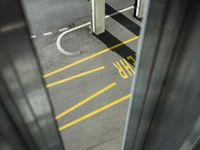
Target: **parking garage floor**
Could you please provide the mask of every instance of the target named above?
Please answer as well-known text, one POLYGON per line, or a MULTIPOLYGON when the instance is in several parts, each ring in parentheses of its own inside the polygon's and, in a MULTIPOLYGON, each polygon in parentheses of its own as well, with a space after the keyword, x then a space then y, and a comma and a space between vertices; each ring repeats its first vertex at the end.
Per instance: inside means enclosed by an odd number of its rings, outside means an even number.
POLYGON ((140 23, 132 17, 133 12, 133 8, 125 9, 120 13, 113 8, 112 6, 107 4, 106 9, 106 13, 111 16, 106 19, 106 32, 98 36, 92 35, 89 25, 69 33, 67 31, 76 27, 76 25, 63 29, 63 31, 36 36, 32 37, 34 43, 41 63, 47 88, 50 94, 56 117, 55 118, 58 122, 59 130, 61 133, 64 144, 67 150, 120 150, 121 148, 126 116, 130 94, 131 83, 135 73, 134 70, 137 42, 139 37, 140 23), (76 56, 67 56, 60 53, 57 48, 57 43, 60 42, 61 47, 69 52, 81 51, 81 53, 76 56), (66 33, 60 41, 57 40, 59 35, 66 31, 66 33), (110 15, 114 13, 116 15, 110 15))

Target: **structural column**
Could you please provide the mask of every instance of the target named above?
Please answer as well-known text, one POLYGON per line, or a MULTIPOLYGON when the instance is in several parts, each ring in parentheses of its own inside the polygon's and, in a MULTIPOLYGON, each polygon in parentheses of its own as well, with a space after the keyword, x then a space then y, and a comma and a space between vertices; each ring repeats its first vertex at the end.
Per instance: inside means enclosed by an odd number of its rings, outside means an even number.
POLYGON ((89 0, 91 1, 92 17, 92 21, 91 26, 92 32, 96 34, 97 35, 105 32, 105 0, 89 0))
POLYGON ((135 6, 134 10, 135 8, 134 12, 134 16, 139 19, 139 20, 143 18, 144 12, 144 7, 145 3, 144 5, 145 1, 146 0, 135 0, 135 6))

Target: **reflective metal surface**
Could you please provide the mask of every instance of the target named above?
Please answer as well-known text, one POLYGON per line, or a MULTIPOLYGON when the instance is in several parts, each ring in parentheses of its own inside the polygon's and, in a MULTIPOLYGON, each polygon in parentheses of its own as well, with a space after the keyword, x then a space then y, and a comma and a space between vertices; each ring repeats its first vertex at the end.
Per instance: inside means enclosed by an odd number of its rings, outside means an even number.
MULTIPOLYGON (((0 92, 1 114, 5 119, 1 120, 1 126, 8 126, 5 124, 11 124, 9 128, 1 129, 0 132, 7 132, 7 134, 1 134, 0 135, 1 146, 10 142, 10 149, 17 149, 24 150, 22 149, 43 150, 60 150, 64 149, 61 142, 60 136, 58 133, 56 124, 54 118, 48 95, 44 87, 43 80, 41 76, 41 72, 33 46, 31 42, 26 20, 19 0, 1 0, 0 3, 0 92), (16 132, 16 135, 9 137, 9 136, 10 136, 16 132), (8 138, 3 138, 4 135, 8 136, 8 138), (17 143, 22 146, 17 146, 17 143)), ((0 148, 2 150, 6 149, 6 146, 0 148)))
POLYGON ((145 19, 142 32, 143 36, 140 41, 138 58, 139 62, 137 65, 137 76, 134 82, 133 93, 133 98, 130 104, 126 133, 124 141, 124 150, 173 150, 200 149, 196 144, 200 135, 200 100, 199 102, 200 84, 199 79, 200 73, 199 60, 200 52, 199 50, 200 46, 199 42, 200 36, 200 11, 197 6, 199 6, 199 2, 194 0, 152 0, 148 2, 149 7, 145 9, 145 19))

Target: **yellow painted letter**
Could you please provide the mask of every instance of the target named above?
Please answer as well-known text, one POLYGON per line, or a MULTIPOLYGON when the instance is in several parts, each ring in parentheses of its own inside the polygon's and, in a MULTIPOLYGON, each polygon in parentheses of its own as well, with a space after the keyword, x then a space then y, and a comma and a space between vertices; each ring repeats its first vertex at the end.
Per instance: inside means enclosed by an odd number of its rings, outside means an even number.
POLYGON ((121 63, 125 69, 129 74, 131 77, 134 73, 134 71, 128 62, 124 59, 119 61, 121 62, 121 63))
POLYGON ((113 63, 113 64, 118 71, 120 75, 123 79, 127 79, 128 77, 128 76, 122 67, 119 63, 120 62, 115 62, 117 63, 113 63))
POLYGON ((127 59, 133 61, 133 65, 135 65, 135 58, 134 60, 133 55, 132 57, 131 55, 127 57, 127 59))

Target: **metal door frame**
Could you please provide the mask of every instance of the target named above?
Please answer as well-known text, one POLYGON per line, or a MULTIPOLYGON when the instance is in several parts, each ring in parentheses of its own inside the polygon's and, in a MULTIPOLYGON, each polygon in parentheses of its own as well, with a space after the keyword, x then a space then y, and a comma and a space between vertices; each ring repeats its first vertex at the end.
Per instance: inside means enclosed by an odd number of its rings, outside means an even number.
MULTIPOLYGON (((144 149, 147 136, 149 136, 150 129, 152 125, 155 112, 158 108, 157 107, 162 89, 165 84, 168 73, 171 63, 173 56, 177 49, 177 43, 180 38, 183 37, 182 32, 187 32, 186 28, 182 28, 185 23, 187 27, 191 27, 187 23, 191 21, 191 25, 195 23, 199 18, 198 14, 198 10, 195 6, 199 3, 195 1, 183 0, 149 0, 146 4, 144 21, 142 27, 142 31, 141 36, 138 47, 139 51, 137 57, 136 73, 136 77, 133 82, 132 92, 133 96, 129 105, 129 110, 127 118, 126 126, 122 150, 140 150, 144 149), (189 19, 194 18, 191 20, 189 19)), ((191 143, 195 143, 198 135, 192 134, 193 133, 200 130, 199 123, 199 119, 197 119, 197 122, 193 124, 196 128, 194 126, 194 130, 195 131, 191 130, 191 136, 183 142, 183 145, 188 141, 190 137, 194 136, 191 143)))

